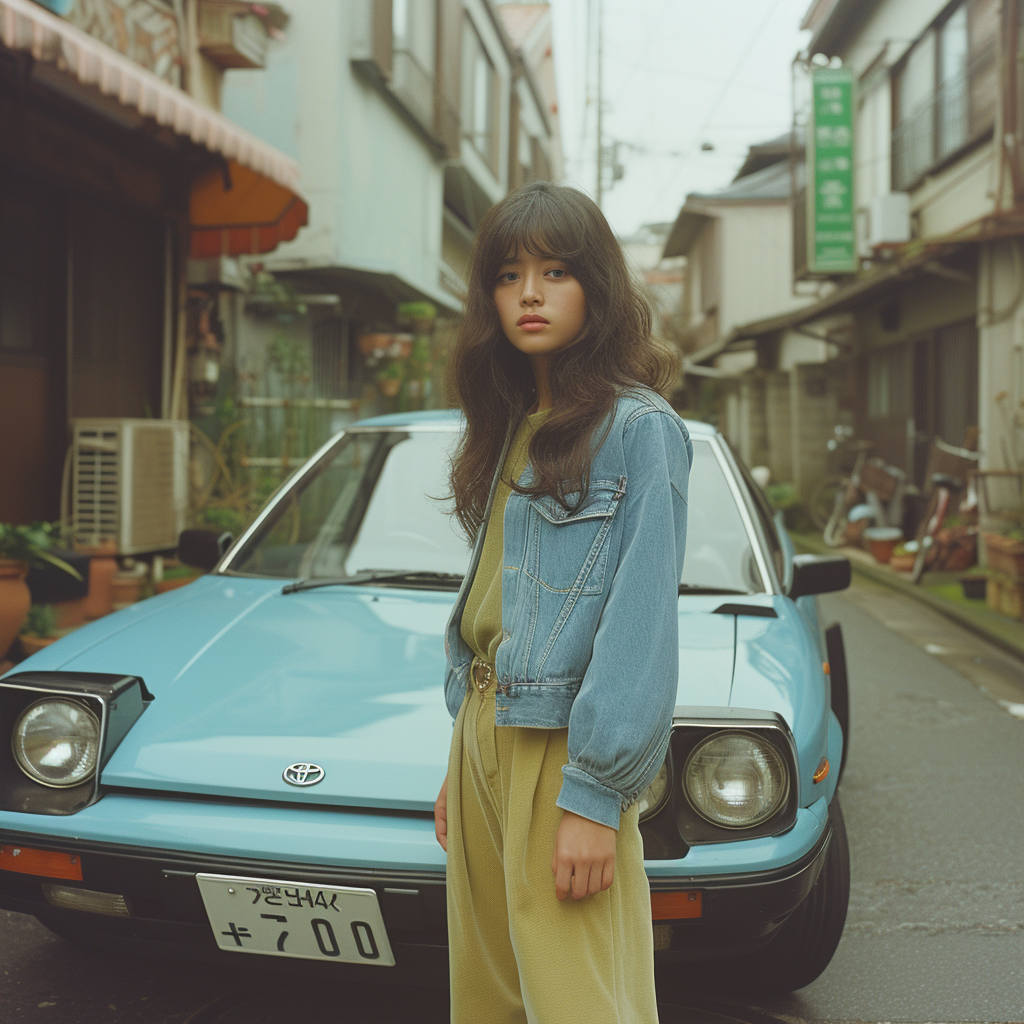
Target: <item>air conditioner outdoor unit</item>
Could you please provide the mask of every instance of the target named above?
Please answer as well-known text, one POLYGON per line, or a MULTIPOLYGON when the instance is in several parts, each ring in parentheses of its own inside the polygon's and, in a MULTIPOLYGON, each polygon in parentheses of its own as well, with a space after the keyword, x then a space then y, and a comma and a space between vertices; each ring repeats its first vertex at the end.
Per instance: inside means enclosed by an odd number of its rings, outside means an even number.
POLYGON ((92 545, 114 540, 118 554, 129 555, 175 548, 185 524, 188 496, 189 423, 179 420, 82 418, 73 420, 70 459, 70 507, 63 513, 77 543, 92 545))
POLYGON ((881 245, 903 243, 911 239, 910 214, 910 195, 905 192, 889 192, 877 195, 873 198, 871 206, 868 245, 873 248, 881 245))

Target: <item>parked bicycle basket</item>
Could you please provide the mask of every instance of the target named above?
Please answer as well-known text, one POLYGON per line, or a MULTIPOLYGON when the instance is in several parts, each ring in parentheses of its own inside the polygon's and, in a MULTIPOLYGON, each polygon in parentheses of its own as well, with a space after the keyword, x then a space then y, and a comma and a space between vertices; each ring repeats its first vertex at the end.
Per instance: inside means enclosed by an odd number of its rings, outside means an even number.
POLYGON ((890 501, 894 494, 898 483, 898 476, 887 468, 882 460, 875 458, 867 461, 862 467, 860 473, 861 489, 875 493, 881 501, 886 502, 890 501))

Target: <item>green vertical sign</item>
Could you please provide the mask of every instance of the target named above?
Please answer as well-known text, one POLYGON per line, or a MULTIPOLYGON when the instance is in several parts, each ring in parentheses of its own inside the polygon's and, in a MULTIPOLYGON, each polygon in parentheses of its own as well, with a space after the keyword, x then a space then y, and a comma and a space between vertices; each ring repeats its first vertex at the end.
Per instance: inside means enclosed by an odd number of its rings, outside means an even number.
POLYGON ((806 147, 807 177, 808 271, 822 273, 851 272, 859 269, 855 246, 853 85, 852 72, 848 69, 815 68, 812 73, 812 110, 806 147))

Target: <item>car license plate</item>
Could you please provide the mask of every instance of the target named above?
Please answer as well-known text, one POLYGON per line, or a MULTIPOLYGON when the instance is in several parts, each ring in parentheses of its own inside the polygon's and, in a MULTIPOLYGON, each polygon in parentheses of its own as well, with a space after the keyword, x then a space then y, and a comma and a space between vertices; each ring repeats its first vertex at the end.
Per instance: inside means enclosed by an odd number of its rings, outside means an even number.
POLYGON ((196 878, 218 947, 230 951, 394 967, 395 962, 374 890, 255 878, 197 873, 196 878))

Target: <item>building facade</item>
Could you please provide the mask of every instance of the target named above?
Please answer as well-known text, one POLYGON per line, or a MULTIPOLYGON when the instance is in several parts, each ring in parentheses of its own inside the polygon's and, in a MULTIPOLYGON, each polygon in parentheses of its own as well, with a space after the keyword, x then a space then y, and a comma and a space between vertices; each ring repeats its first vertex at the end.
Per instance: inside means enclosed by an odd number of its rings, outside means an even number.
MULTIPOLYGON (((188 354, 185 333, 186 261, 209 246, 226 253, 264 252, 298 231, 306 216, 295 162, 223 117, 215 107, 223 68, 243 59, 256 66, 284 12, 220 0, 185 0, 173 5, 156 0, 1 0, 0 11, 0 363, 0 522, 55 521, 68 507, 61 493, 78 487, 61 473, 73 464, 68 446, 80 418, 184 420, 188 354)), ((108 521, 97 518, 86 542, 107 539, 108 521)), ((94 505, 116 507, 96 493, 94 505)))
POLYGON ((231 264, 216 259, 191 265, 192 349, 210 352, 211 380, 199 374, 191 392, 191 418, 213 444, 196 469, 207 502, 229 504, 232 487, 219 463, 281 476, 351 419, 390 410, 445 406, 445 358, 465 293, 468 258, 476 228, 486 211, 512 188, 531 178, 557 178, 562 174, 551 44, 551 15, 547 4, 495 4, 485 0, 293 0, 286 39, 273 47, 265 69, 228 71, 221 91, 227 115, 298 162, 309 211, 309 227, 264 258, 231 264))
POLYGON ((811 455, 792 471, 804 492, 825 469, 825 443, 835 423, 844 423, 875 444, 877 452, 924 489, 932 441, 980 447, 982 468, 1019 470, 1024 451, 1017 436, 1024 372, 1019 355, 1024 344, 1024 264, 1020 252, 1022 180, 1021 4, 1014 0, 937 0, 908 4, 893 0, 815 0, 803 20, 812 37, 800 64, 807 70, 830 63, 852 71, 854 104, 854 174, 856 271, 817 275, 806 270, 805 194, 795 196, 794 279, 816 292, 812 303, 736 326, 725 350, 752 346, 765 370, 784 370, 777 356, 795 336, 817 344, 818 353, 794 367, 818 398, 813 430, 804 437, 811 455))

